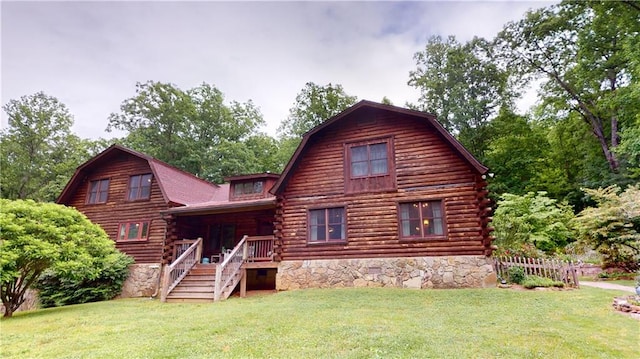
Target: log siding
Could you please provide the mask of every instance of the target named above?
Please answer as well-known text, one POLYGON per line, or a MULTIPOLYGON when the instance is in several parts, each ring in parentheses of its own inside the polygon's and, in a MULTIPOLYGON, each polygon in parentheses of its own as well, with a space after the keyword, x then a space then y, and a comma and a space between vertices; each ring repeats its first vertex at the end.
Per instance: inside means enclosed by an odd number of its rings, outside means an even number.
POLYGON ((443 136, 422 119, 404 114, 382 111, 376 114, 356 113, 319 131, 309 138, 294 171, 279 194, 276 212, 276 252, 281 260, 345 258, 442 256, 449 255, 480 255, 490 253, 487 223, 486 186, 478 172, 456 152, 443 136), (352 192, 345 181, 349 181, 345 167, 349 165, 345 151, 351 143, 370 142, 372 138, 382 139, 390 138, 395 187, 376 191, 352 192), (399 203, 441 200, 446 235, 422 239, 400 239, 399 203), (327 208, 344 206, 347 219, 347 241, 342 243, 326 243, 321 247, 308 242, 308 209, 323 207, 327 208), (368 120, 366 116, 374 116, 374 120, 368 120))
POLYGON ((100 225, 114 242, 118 249, 134 258, 137 263, 159 263, 162 259, 166 225, 159 212, 170 207, 166 202, 155 178, 152 178, 150 195, 148 199, 128 201, 128 188, 131 175, 149 174, 151 170, 147 161, 124 153, 116 156, 110 161, 101 166, 92 169, 81 181, 75 192, 66 204, 76 208, 83 213, 93 222, 100 225), (121 224, 129 223, 132 222, 149 222, 148 237, 144 240, 126 240, 118 241, 118 232, 121 224), (90 180, 110 179, 108 192, 107 203, 89 204, 87 202, 90 180))

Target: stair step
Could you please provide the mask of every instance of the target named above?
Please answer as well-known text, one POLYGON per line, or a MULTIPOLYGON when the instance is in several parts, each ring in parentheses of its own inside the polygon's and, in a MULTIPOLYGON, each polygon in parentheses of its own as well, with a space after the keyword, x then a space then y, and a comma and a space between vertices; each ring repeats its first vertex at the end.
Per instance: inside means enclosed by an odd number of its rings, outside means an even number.
POLYGON ((215 281, 215 275, 192 275, 190 274, 181 280, 184 281, 215 281))
POLYGON ((177 285, 172 291, 172 293, 179 292, 209 292, 213 293, 214 289, 214 285, 206 286, 185 286, 177 285))
POLYGON ((209 299, 213 300, 214 296, 213 292, 208 293, 192 292, 177 292, 173 291, 166 297, 169 299, 209 299))
POLYGON ((201 298, 167 298, 166 302, 171 303, 210 303, 214 302, 213 298, 209 299, 201 298))

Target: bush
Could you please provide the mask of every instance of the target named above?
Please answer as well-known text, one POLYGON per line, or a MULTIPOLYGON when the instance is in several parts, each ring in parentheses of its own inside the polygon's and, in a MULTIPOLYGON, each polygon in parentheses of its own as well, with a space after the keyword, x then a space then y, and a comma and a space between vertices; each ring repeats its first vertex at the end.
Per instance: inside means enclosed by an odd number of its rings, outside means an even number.
POLYGON ((523 287, 530 289, 538 287, 556 287, 560 288, 564 287, 564 283, 547 278, 533 275, 528 275, 530 276, 526 276, 522 282, 523 287))
POLYGON ((496 244, 499 248, 511 249, 518 248, 526 244, 532 245, 536 248, 549 254, 555 253, 573 240, 574 235, 569 223, 574 217, 572 208, 567 204, 547 197, 545 192, 530 192, 522 196, 506 193, 502 195, 494 214, 492 223, 495 228, 496 244))
POLYGON ((525 278, 525 273, 524 268, 517 266, 513 266, 508 269, 507 273, 509 280, 509 282, 517 284, 521 284, 522 282, 525 278))
POLYGON ((53 276, 60 281, 45 289, 45 295, 56 299, 44 299, 48 303, 67 303, 66 298, 71 290, 77 291, 73 295, 77 297, 104 298, 111 296, 122 280, 123 270, 132 260, 117 250, 114 243, 100 226, 92 223, 81 213, 75 209, 51 203, 37 203, 31 200, 11 200, 0 199, 0 276, 0 298, 6 310, 4 315, 8 317, 24 302, 27 289, 34 287, 38 280, 53 276), (76 283, 69 292, 54 296, 53 291, 64 288, 68 283, 76 283), (99 284, 97 288, 92 287, 99 284))
POLYGON ((39 291, 39 300, 42 307, 51 307, 85 303, 112 299, 120 293, 123 285, 129 273, 128 266, 134 262, 131 258, 120 253, 113 253, 99 260, 95 263, 102 268, 96 278, 73 278, 60 275, 52 270, 46 271, 39 279, 35 286, 39 291))

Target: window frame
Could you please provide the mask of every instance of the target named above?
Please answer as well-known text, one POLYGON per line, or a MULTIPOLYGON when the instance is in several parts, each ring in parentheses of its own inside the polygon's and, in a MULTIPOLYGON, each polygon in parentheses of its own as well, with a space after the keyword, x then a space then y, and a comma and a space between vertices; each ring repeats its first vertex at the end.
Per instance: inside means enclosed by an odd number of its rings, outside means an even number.
POLYGON ((142 174, 133 175, 129 176, 127 184, 126 201, 130 202, 141 201, 147 201, 151 199, 151 195, 153 179, 153 173, 144 173, 142 174), (141 197, 142 189, 147 186, 142 185, 145 176, 149 176, 149 189, 147 197, 141 197), (134 187, 132 185, 132 179, 136 177, 140 177, 136 186, 137 194, 135 198, 131 199, 131 192, 134 187))
POLYGON ((151 227, 151 220, 140 220, 136 221, 132 221, 120 222, 118 225, 118 229, 116 235, 116 242, 137 242, 148 241, 150 233, 151 227), (140 225, 140 230, 138 231, 138 235, 134 238, 128 238, 131 230, 131 225, 140 225), (141 236, 144 232, 145 224, 147 229, 145 236, 141 236), (122 231, 124 226, 124 234, 122 231))
POLYGON ((264 180, 260 179, 261 180, 243 181, 233 183, 231 193, 233 194, 233 198, 243 198, 255 196, 259 196, 263 195, 265 190, 266 184, 264 180), (248 185, 254 191, 246 194, 244 190, 248 185), (258 186, 261 191, 257 192, 255 191, 258 186), (242 191, 237 191, 237 188, 242 188, 242 191))
POLYGON ((110 182, 110 178, 99 178, 101 179, 90 180, 88 184, 87 195, 85 203, 90 205, 97 204, 104 204, 108 202, 110 182), (92 190, 92 186, 93 182, 97 184, 95 195, 95 200, 91 202, 91 196, 93 192, 92 190), (100 189, 102 189, 102 185, 103 181, 107 183, 106 189, 104 191, 100 189), (105 201, 100 201, 101 194, 105 193, 105 201))
POLYGON ((415 241, 448 240, 448 229, 447 225, 445 200, 441 198, 431 198, 427 199, 422 199, 410 200, 398 202, 397 206, 398 230, 399 240, 407 242, 415 241), (442 230, 442 234, 426 234, 425 236, 423 222, 424 224, 424 218, 421 210, 419 210, 419 220, 421 224, 420 229, 420 235, 408 236, 404 236, 403 230, 402 205, 414 204, 416 202, 419 206, 424 203, 439 203, 440 205, 441 217, 431 217, 431 219, 438 218, 441 220, 442 230))
POLYGON ((394 136, 389 136, 385 137, 379 137, 344 143, 344 185, 346 194, 391 191, 396 190, 397 186, 396 179, 396 172, 394 141, 394 136), (354 175, 352 150, 357 147, 366 146, 367 152, 367 175, 354 175), (386 145, 386 173, 373 173, 372 161, 379 160, 371 157, 371 147, 380 144, 386 145))
POLYGON ((347 208, 346 205, 332 205, 330 206, 311 207, 307 209, 307 222, 306 226, 307 230, 307 245, 321 245, 344 244, 348 242, 347 208), (336 239, 330 239, 329 228, 332 224, 334 225, 337 223, 329 223, 329 210, 333 209, 342 209, 342 222, 339 224, 343 227, 344 238, 336 239), (312 211, 324 211, 324 219, 325 239, 321 240, 311 240, 312 231, 311 216, 312 211))

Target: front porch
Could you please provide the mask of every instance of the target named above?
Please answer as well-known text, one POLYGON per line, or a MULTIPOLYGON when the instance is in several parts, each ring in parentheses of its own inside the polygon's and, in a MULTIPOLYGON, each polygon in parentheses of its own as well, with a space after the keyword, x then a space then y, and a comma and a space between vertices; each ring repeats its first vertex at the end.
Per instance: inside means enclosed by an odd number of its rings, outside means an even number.
POLYGON ((257 272, 277 269, 278 263, 273 261, 274 236, 244 236, 236 246, 231 250, 222 254, 219 263, 209 263, 208 258, 203 256, 203 239, 177 241, 174 245, 178 254, 177 258, 165 268, 162 281, 161 298, 163 302, 170 301, 209 302, 227 299, 239 285, 240 297, 246 297, 248 272, 257 270, 257 272))

